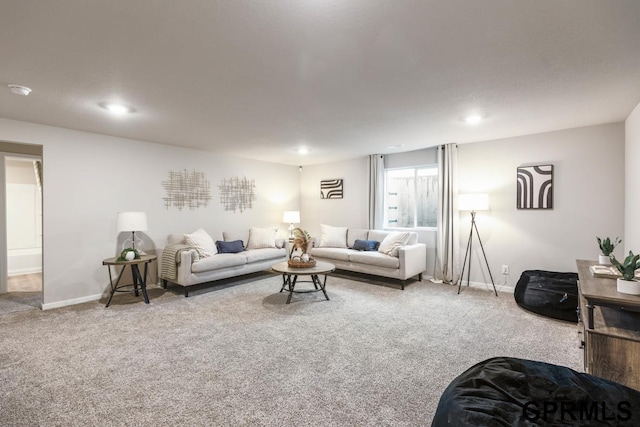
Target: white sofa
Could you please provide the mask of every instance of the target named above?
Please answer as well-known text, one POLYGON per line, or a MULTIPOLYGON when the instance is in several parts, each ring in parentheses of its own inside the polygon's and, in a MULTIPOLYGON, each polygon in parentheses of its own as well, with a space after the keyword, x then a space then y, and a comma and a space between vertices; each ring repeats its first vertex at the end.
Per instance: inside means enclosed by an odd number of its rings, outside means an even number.
POLYGON ((251 233, 257 230, 267 230, 253 228, 242 233, 234 233, 222 232, 208 233, 213 242, 219 241, 228 242, 242 240, 244 249, 241 253, 215 253, 205 256, 202 249, 187 239, 188 234, 169 234, 167 241, 167 245, 163 250, 161 266, 161 276, 163 287, 166 289, 169 282, 183 286, 185 297, 188 297, 190 287, 199 284, 261 271, 270 269, 273 264, 288 260, 288 240, 275 238, 275 230, 271 242, 251 240, 251 233))
MULTIPOLYGON (((346 243, 337 242, 333 239, 323 245, 323 238, 314 238, 314 246, 309 253, 317 260, 331 262, 338 269, 381 276, 399 280, 403 291, 407 279, 415 276, 422 281, 422 274, 427 270, 426 259, 426 244, 417 242, 418 237, 416 232, 408 232, 409 236, 408 241, 405 245, 397 247, 397 256, 391 255, 377 251, 361 251, 352 249, 356 240, 365 240, 381 242, 392 232, 379 230, 353 229, 346 229, 346 243)), ((322 226, 330 228, 333 233, 338 227, 322 226)), ((323 228, 323 237, 325 229, 323 228)))

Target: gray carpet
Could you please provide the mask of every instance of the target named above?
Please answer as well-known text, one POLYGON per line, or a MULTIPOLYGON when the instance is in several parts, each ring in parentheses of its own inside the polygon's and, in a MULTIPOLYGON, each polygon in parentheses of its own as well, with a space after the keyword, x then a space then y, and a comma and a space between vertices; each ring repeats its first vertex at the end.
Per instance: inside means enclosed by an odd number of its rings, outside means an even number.
POLYGON ((150 289, 151 305, 129 294, 116 295, 109 309, 98 301, 49 311, 32 310, 0 315, 0 410, 2 425, 153 425, 374 426, 414 426, 430 424, 441 393, 450 381, 473 364, 493 356, 513 356, 558 364, 581 370, 582 357, 575 326, 534 315, 520 309, 509 294, 494 295, 486 291, 464 288, 460 296, 455 287, 427 282, 411 282, 404 291, 386 282, 341 274, 328 278, 329 302, 319 293, 294 295, 291 305, 285 305, 286 294, 280 294, 281 276, 262 274, 198 290, 185 299, 180 288, 150 289))

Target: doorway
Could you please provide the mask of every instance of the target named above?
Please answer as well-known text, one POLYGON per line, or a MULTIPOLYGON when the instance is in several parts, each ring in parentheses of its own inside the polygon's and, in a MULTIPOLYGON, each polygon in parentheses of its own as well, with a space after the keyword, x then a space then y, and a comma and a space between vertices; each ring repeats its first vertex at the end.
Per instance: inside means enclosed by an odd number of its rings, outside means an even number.
POLYGON ((35 147, 41 155, 43 147, 0 142, 0 147, 8 145, 12 152, 0 152, 0 176, 2 180, 0 187, 0 224, 5 228, 4 238, 0 238, 0 314, 37 308, 41 308, 43 301, 43 284, 42 183, 42 156, 31 154, 35 147))

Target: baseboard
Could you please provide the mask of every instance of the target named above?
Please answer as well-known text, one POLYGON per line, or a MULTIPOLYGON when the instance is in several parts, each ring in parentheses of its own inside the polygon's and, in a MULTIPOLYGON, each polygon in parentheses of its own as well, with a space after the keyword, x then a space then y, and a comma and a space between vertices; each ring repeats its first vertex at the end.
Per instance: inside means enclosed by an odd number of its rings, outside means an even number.
POLYGON ((84 297, 67 300, 44 304, 44 302, 41 306, 42 310, 47 310, 72 305, 88 302, 99 300, 105 296, 102 294, 98 294, 84 297))
POLYGON ((16 269, 9 271, 7 274, 8 277, 21 275, 30 274, 41 273, 42 269, 38 267, 33 267, 35 268, 16 269))
MULTIPOLYGON (((488 291, 493 293, 493 287, 491 283, 474 282, 470 282, 469 287, 488 291)), ((496 284, 496 290, 499 292, 509 293, 513 294, 515 289, 512 286, 496 284)), ((462 283, 462 288, 468 287, 466 280, 462 283)))

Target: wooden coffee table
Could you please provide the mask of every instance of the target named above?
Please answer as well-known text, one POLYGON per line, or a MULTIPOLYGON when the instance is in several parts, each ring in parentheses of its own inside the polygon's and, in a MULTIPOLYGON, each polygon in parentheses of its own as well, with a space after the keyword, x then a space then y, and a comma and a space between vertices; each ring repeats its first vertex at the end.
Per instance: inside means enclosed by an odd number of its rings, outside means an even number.
POLYGON ((293 293, 305 293, 322 291, 326 300, 330 300, 325 290, 327 275, 335 270, 335 265, 324 262, 317 262, 315 266, 310 268, 290 268, 287 262, 282 262, 272 266, 272 270, 282 274, 283 278, 283 283, 280 292, 286 289, 289 293, 286 304, 290 303, 293 293), (306 282, 313 283, 315 289, 301 290, 294 290, 297 282, 306 282), (298 280, 298 276, 310 276, 312 280, 298 280), (318 276, 324 274, 324 279, 322 282, 318 276))

